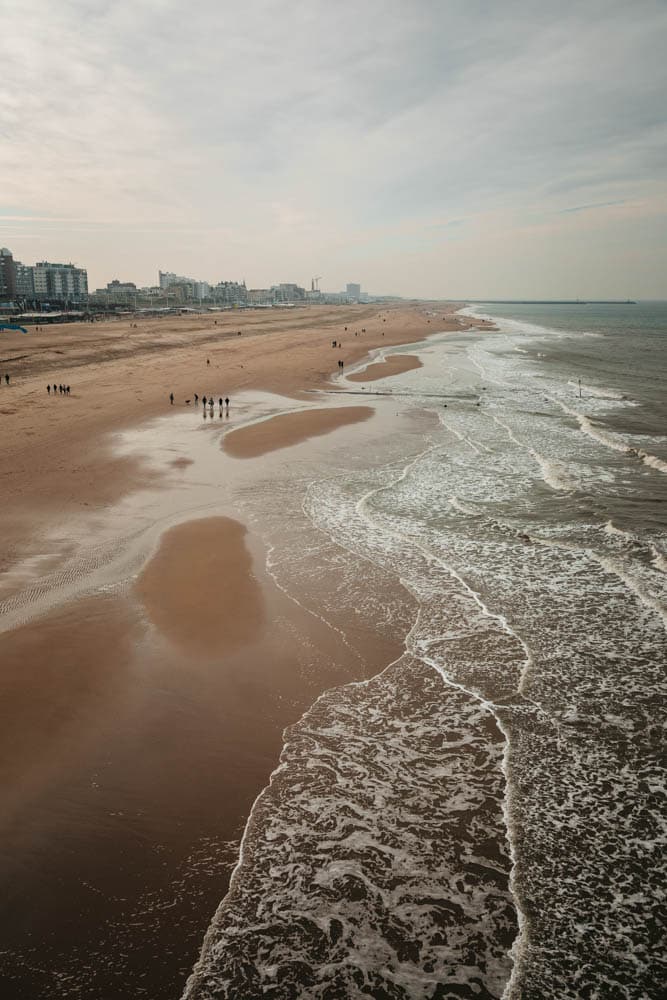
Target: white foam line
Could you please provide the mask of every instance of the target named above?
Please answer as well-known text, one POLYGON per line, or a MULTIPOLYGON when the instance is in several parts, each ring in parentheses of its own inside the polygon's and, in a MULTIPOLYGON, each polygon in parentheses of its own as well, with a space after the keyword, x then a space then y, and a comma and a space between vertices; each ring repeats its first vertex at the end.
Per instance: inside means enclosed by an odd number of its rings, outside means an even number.
POLYGON ((559 491, 572 491, 574 485, 567 474, 563 469, 557 469, 555 463, 548 460, 537 451, 517 439, 510 427, 492 413, 491 418, 506 431, 511 441, 529 454, 540 468, 544 481, 553 489, 559 491))
POLYGON ((448 501, 452 507, 465 515, 474 516, 478 516, 480 512, 465 506, 454 494, 448 501))
MULTIPOLYGON (((584 552, 607 572, 618 577, 646 608, 656 613, 667 628, 667 607, 645 590, 641 584, 628 570, 612 557, 600 554, 587 546, 580 547, 572 543, 564 542, 552 539, 545 539, 535 535, 529 535, 530 540, 545 547, 566 549, 570 551, 584 552)), ((616 530, 618 534, 627 534, 622 532, 616 530)))
POLYGON ((667 573, 667 555, 660 550, 656 545, 650 543, 649 548, 652 554, 652 565, 659 571, 663 573, 667 573))
POLYGON ((611 520, 608 520, 602 529, 607 534, 619 536, 626 538, 629 542, 634 543, 639 541, 637 537, 623 530, 616 527, 611 520))
POLYGON ((480 449, 467 437, 450 425, 450 423, 445 420, 442 414, 438 410, 438 417, 443 426, 452 433, 462 442, 466 443, 476 454, 481 455, 480 449))
MULTIPOLYGON (((509 736, 495 711, 495 706, 479 693, 468 689, 446 676, 441 668, 427 656, 416 655, 407 646, 418 625, 421 613, 419 608, 415 620, 404 641, 404 650, 434 669, 445 684, 474 699, 493 716, 505 742, 502 769, 505 780, 505 790, 502 807, 511 861, 509 884, 516 906, 519 931, 511 950, 514 966, 503 996, 508 997, 513 983, 518 962, 523 950, 526 922, 525 916, 519 904, 515 878, 516 856, 512 836, 511 818, 513 801, 509 776, 509 736)), ((244 850, 258 803, 287 764, 282 759, 270 776, 268 785, 259 792, 250 810, 240 843, 238 860, 231 874, 228 890, 217 908, 206 933, 199 957, 186 984, 181 1000, 189 1000, 200 965, 206 953, 209 942, 213 942, 218 915, 222 913, 226 902, 236 887, 244 860, 244 850)), ((427 558, 438 562, 457 579, 473 598, 484 614, 500 622, 503 629, 516 639, 526 654, 517 689, 521 693, 532 658, 526 644, 510 626, 505 617, 491 612, 480 598, 451 567, 422 547, 427 558)), ((373 525, 373 519, 363 510, 371 496, 395 487, 405 479, 418 461, 439 447, 430 446, 403 467, 401 474, 390 484, 372 489, 362 496, 356 505, 357 512, 373 525)), ((363 687, 375 681, 399 661, 403 653, 372 678, 349 682, 342 687, 363 687)), ((337 537, 332 539, 337 545, 350 551, 357 559, 362 558, 386 571, 385 566, 368 556, 351 549, 337 537)), ((297 726, 333 688, 324 690, 293 726, 297 726)), ((408 592, 412 593, 409 583, 399 576, 399 582, 408 592)), ((284 731, 281 758, 286 743, 284 731)), ((540 706, 531 702, 543 716, 540 706)), ((302 508, 306 514, 306 497, 302 508)), ((276 579, 269 566, 266 570, 276 579)))
POLYGON ((555 403, 560 406, 563 411, 574 418, 579 424, 581 430, 600 444, 632 458, 638 459, 648 466, 662 473, 667 475, 667 462, 657 456, 651 454, 642 449, 629 445, 621 439, 616 436, 604 431, 593 424, 589 417, 569 407, 559 399, 548 397, 555 403))
MULTIPOLYGON (((281 759, 287 742, 285 734, 287 730, 282 730, 283 744, 278 765, 269 776, 269 782, 257 795, 251 807, 244 829, 239 846, 239 855, 238 860, 232 871, 227 892, 219 904, 206 932, 199 957, 186 983, 181 1000, 189 1000, 191 989, 196 985, 195 978, 198 972, 198 968, 205 955, 209 940, 214 941, 214 932, 218 915, 222 913, 226 902, 236 887, 244 860, 244 849, 252 824, 255 811, 261 799, 271 787, 277 777, 287 767, 287 762, 281 759)), ((357 681, 351 681, 339 686, 340 688, 355 687, 363 687, 378 679, 393 666, 404 655, 404 651, 378 674, 373 677, 357 681)), ((298 720, 287 728, 297 728, 308 714, 314 710, 320 701, 337 688, 335 687, 324 690, 307 709, 306 708, 298 720)))
MULTIPOLYGON (((512 818, 514 801, 509 766, 510 743, 509 734, 498 715, 497 706, 479 693, 462 685, 448 677, 437 662, 410 649, 410 640, 418 625, 420 612, 406 638, 406 650, 433 668, 447 685, 471 697, 492 715, 505 741, 502 768, 504 779, 504 792, 502 808, 511 862, 509 885, 515 904, 518 926, 518 932, 511 949, 513 968, 503 993, 503 1000, 508 1000, 513 990, 521 959, 527 943, 528 924, 526 915, 522 909, 516 878, 517 856, 514 843, 512 818)), ((524 697, 522 692, 533 660, 526 643, 510 625, 506 616, 492 612, 481 598, 451 566, 411 538, 412 544, 421 549, 426 558, 440 564, 469 594, 485 616, 497 621, 503 630, 518 642, 525 654, 524 664, 519 677, 517 693, 524 697)), ((374 525, 372 517, 364 510, 371 496, 393 488, 407 477, 416 463, 423 456, 419 456, 408 464, 395 482, 369 491, 358 501, 356 508, 359 514, 374 525)), ((529 699, 525 700, 534 706, 542 717, 547 718, 540 705, 529 699)), ((409 590, 409 584, 401 578, 401 583, 409 590)), ((427 454, 433 447, 422 454, 427 454)))

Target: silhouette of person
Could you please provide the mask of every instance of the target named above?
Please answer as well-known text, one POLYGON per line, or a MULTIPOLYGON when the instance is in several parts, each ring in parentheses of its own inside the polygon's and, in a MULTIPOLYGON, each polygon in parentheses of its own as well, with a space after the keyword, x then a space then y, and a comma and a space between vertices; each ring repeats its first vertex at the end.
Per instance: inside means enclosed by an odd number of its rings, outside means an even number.
POLYGON ((53 388, 54 396, 57 390, 57 387, 55 383, 53 384, 53 388))
POLYGON ((222 408, 223 404, 223 400, 220 396, 219 401, 219 407, 222 408))
POLYGON ((66 387, 66 394, 69 395, 70 393, 70 387, 68 384, 66 387))
POLYGON ((207 402, 207 397, 204 395, 202 398, 202 400, 204 408, 206 408, 207 402))
POLYGON ((51 388, 50 384, 49 383, 47 386, 47 392, 50 396, 51 388))
POLYGON ((198 404, 199 399, 198 394, 195 393, 194 396, 195 406, 199 405, 198 404))
POLYGON ((10 378, 9 374, 5 374, 5 381, 7 385, 9 385, 10 379, 10 378))
POLYGON ((225 400, 225 406, 228 411, 230 401, 228 397, 226 397, 225 400))
POLYGON ((172 406, 174 403, 174 396, 173 392, 171 393, 170 394, 170 402, 172 406))

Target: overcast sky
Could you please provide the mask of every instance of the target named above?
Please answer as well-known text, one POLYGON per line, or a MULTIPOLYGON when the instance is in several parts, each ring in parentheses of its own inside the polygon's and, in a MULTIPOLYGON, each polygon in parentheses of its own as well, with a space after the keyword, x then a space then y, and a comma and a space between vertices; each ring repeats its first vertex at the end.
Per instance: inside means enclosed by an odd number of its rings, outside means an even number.
POLYGON ((159 268, 214 282, 245 278, 250 288, 322 276, 321 287, 334 291, 355 280, 370 292, 425 297, 667 297, 667 2, 661 0, 317 0, 20 0, 0 0, 0 242, 27 264, 39 260, 73 261, 88 268, 91 289, 115 278, 155 285, 159 268))

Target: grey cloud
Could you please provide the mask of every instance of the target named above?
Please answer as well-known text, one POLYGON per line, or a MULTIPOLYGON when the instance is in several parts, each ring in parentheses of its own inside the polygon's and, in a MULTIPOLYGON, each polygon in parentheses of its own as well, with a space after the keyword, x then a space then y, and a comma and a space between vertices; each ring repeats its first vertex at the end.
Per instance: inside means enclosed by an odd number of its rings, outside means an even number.
POLYGON ((42 218, 58 204, 57 215, 152 226, 235 226, 249 246, 274 238, 265 232, 268 214, 280 218, 281 253, 306 237, 344 246, 346 234, 364 240, 412 222, 412 233, 443 218, 479 217, 485 213, 583 213, 583 207, 631 201, 665 181, 667 134, 664 112, 667 73, 661 45, 667 26, 665 3, 586 0, 555 5, 509 0, 500 5, 482 0, 393 0, 285 2, 250 0, 244 4, 204 0, 187 7, 174 0, 61 0, 28 0, 0 33, 5 95, 0 95, 0 132, 9 137, 0 150, 0 179, 4 203, 25 206, 42 218))

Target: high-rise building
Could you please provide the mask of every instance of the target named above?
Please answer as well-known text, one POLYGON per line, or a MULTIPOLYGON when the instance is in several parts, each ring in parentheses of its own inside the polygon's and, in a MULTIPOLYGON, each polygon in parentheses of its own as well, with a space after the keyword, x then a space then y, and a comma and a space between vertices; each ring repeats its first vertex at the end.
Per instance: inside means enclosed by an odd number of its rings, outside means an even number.
POLYGON ((88 294, 87 271, 70 264, 51 263, 44 261, 35 264, 34 271, 34 287, 36 299, 45 300, 82 302, 87 300, 88 294))
POLYGON ((361 297, 361 288, 360 284, 352 283, 348 283, 346 286, 346 293, 349 298, 357 300, 361 297))
POLYGON ((34 279, 34 267, 30 265, 25 265, 18 261, 15 261, 16 285, 16 297, 19 299, 30 300, 34 300, 35 296, 34 279))
POLYGON ((16 266, 11 251, 4 247, 0 249, 0 300, 13 301, 16 297, 16 266))

